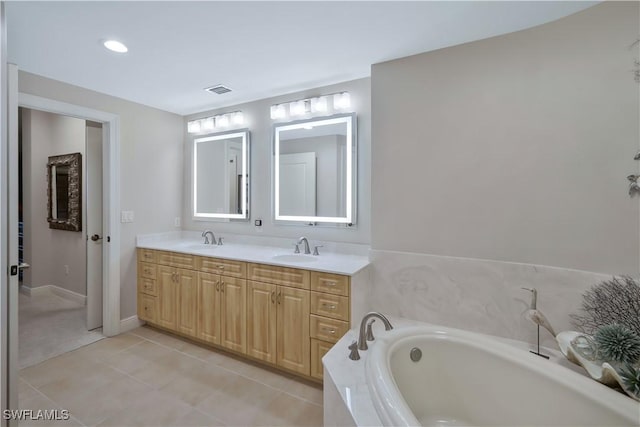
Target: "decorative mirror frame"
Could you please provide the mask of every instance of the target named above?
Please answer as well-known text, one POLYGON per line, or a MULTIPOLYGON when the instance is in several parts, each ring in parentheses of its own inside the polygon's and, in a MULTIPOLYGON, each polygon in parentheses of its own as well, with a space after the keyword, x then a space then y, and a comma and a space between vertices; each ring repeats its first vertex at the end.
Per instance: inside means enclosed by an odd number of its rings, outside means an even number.
POLYGON ((63 155, 51 156, 48 158, 47 169, 47 220, 51 229, 57 229, 71 231, 82 231, 82 157, 81 153, 72 153, 63 155), (68 201, 69 213, 68 218, 64 219, 53 218, 53 202, 52 198, 53 186, 52 170, 54 166, 69 166, 68 201))
POLYGON ((198 136, 193 139, 192 150, 192 169, 191 173, 192 191, 192 210, 193 220, 200 221, 216 220, 241 221, 249 221, 250 217, 250 182, 251 178, 250 173, 250 132, 247 128, 198 136), (228 213, 209 213, 197 212, 197 143, 204 142, 228 139, 229 138, 242 137, 242 179, 240 183, 241 189, 242 213, 238 214, 228 213))
POLYGON ((273 149, 273 173, 272 177, 273 187, 273 209, 275 221, 282 224, 314 225, 339 225, 351 227, 356 224, 357 212, 357 120, 356 113, 346 113, 281 123, 274 123, 272 137, 273 149), (328 124, 344 122, 347 126, 346 151, 346 186, 345 190, 346 204, 346 212, 345 217, 303 216, 281 215, 279 208, 280 199, 279 190, 279 166, 280 144, 279 134, 283 131, 303 128, 314 122, 321 122, 328 124))

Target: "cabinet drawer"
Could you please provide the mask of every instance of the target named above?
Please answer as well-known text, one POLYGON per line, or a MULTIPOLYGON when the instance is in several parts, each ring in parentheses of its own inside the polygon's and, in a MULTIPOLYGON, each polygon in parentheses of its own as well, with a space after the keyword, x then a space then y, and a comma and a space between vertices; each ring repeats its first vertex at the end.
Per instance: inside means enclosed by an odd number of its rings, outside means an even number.
POLYGON ((310 315, 310 337, 319 339, 335 343, 349 330, 349 323, 342 321, 323 317, 314 315, 310 315))
POLYGON ((138 317, 142 320, 147 321, 153 323, 157 323, 157 299, 155 296, 151 296, 143 294, 138 294, 138 317))
POLYGON ((246 278, 246 263, 237 261, 222 259, 207 257, 198 257, 197 262, 197 269, 202 272, 213 273, 228 276, 242 278, 246 278))
POLYGON ((138 277, 138 291, 141 293, 153 296, 157 296, 157 288, 156 279, 152 279, 145 277, 138 277))
POLYGON ((322 357, 332 348, 333 344, 315 339, 311 338, 311 371, 310 376, 319 379, 323 379, 323 370, 322 357))
POLYGON ((324 292, 338 295, 347 296, 349 295, 349 288, 350 276, 319 272, 311 272, 311 290, 320 292, 324 292))
POLYGON ((270 283, 286 286, 305 289, 309 289, 310 281, 310 272, 305 270, 261 264, 248 263, 248 279, 255 281, 270 283))
POLYGON ((156 262, 159 264, 189 269, 195 269, 195 261, 196 257, 192 255, 173 252, 157 251, 156 256, 156 262))
POLYGON ((142 277, 151 279, 155 279, 156 277, 156 266, 153 264, 143 262, 139 262, 138 265, 139 271, 139 275, 142 277))
POLYGON ((155 251, 150 249, 139 248, 138 251, 138 261, 140 261, 152 263, 156 263, 156 258, 155 251))
POLYGON ((336 319, 347 321, 349 320, 349 298, 341 296, 334 295, 316 292, 311 292, 311 313, 336 319))

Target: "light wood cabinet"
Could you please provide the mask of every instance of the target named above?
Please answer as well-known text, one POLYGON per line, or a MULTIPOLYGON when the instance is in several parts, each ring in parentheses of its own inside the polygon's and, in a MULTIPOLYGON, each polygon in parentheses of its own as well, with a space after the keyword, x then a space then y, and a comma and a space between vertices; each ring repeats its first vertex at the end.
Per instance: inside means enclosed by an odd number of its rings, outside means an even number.
POLYGON ((220 308, 220 276, 214 274, 199 272, 198 275, 198 322, 197 337, 204 341, 215 344, 220 344, 221 323, 220 308))
POLYGON ((204 341, 219 345, 237 352, 246 353, 246 280, 229 277, 208 273, 198 272, 198 294, 197 310, 198 324, 196 336, 204 341))
POLYGON ((306 375, 310 374, 309 312, 310 297, 309 291, 279 286, 277 297, 277 365, 296 372, 306 375))
POLYGON ((276 364, 277 358, 276 354, 277 314, 277 308, 276 299, 278 287, 277 285, 252 281, 248 281, 247 302, 247 354, 258 359, 274 364, 276 364))
POLYGON ((327 342, 311 338, 311 369, 310 376, 317 379, 323 379, 323 370, 322 357, 332 348, 333 344, 327 342))
POLYGON ((138 315, 140 319, 181 335, 233 351, 311 379, 322 380, 322 356, 349 330, 350 308, 350 278, 346 276, 308 270, 154 250, 139 248, 138 253, 138 315))
POLYGON ((166 265, 157 265, 157 272, 158 298, 158 324, 163 327, 171 329, 190 336, 196 336, 196 325, 197 281, 195 272, 188 270, 165 266, 166 265))
POLYGON ((221 276, 220 286, 221 300, 221 345, 229 349, 246 354, 246 280, 223 276, 221 276))
POLYGON ((253 281, 248 282, 248 354, 258 359, 273 363, 286 369, 306 375, 310 374, 309 337, 309 308, 310 300, 309 291, 253 281))

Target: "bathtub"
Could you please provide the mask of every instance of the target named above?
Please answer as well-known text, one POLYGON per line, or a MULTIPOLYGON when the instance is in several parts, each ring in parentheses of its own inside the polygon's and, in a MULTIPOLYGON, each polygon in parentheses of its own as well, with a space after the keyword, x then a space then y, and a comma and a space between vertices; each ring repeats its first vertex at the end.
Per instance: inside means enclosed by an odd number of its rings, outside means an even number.
POLYGON ((412 326, 381 333, 366 352, 364 375, 371 401, 382 425, 391 426, 625 426, 640 424, 640 404, 627 397, 567 368, 529 353, 527 349, 519 348, 489 336, 465 331, 435 326, 412 326), (414 347, 422 351, 420 360, 413 362, 409 354, 414 347))

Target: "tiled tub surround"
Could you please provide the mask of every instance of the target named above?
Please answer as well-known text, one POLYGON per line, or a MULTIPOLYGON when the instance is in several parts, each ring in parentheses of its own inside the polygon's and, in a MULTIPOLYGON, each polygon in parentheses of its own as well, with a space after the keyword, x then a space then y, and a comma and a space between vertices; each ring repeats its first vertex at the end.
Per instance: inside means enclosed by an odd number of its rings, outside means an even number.
MULTIPOLYGON (((368 285, 367 258, 353 253, 356 245, 348 245, 347 254, 324 252, 320 255, 302 257, 303 262, 291 262, 272 258, 279 255, 293 256, 292 248, 241 243, 235 238, 226 236, 226 243, 221 246, 203 244, 202 239, 173 235, 166 238, 140 239, 138 251, 138 314, 141 320, 197 341, 211 345, 312 380, 321 381, 323 373, 320 358, 350 327, 352 316, 360 317, 364 308, 363 298, 351 299, 352 288, 368 285)), ((359 297, 367 292, 358 292, 359 297)))
MULTIPOLYGON (((349 351, 347 346, 358 339, 358 332, 355 328, 346 333, 323 358, 324 370, 324 426, 378 426, 383 424, 377 413, 372 400, 365 370, 368 356, 376 345, 376 340, 368 343, 369 349, 365 351, 360 351, 361 360, 353 361, 348 358, 349 351)), ((571 363, 557 350, 543 347, 542 352, 550 356, 546 362, 562 366, 587 378, 588 376, 583 369, 571 363)), ((625 404, 630 401, 630 405, 636 404, 620 393, 594 381, 593 386, 601 393, 609 399, 619 400, 623 398, 625 404)), ((416 326, 433 326, 426 323, 390 316, 390 320, 395 330, 416 326)), ((534 346, 528 343, 494 336, 488 337, 523 350, 533 350, 534 346)), ((374 335, 381 338, 386 333, 380 322, 375 322, 374 327, 374 335)), ((523 357, 539 358, 523 351, 523 357)))
MULTIPOLYGON (((437 256, 411 253, 372 250, 370 255, 372 282, 365 297, 365 307, 390 315, 532 343, 536 341, 536 326, 523 316, 529 307, 531 294, 520 288, 536 288, 538 292, 538 308, 548 319, 556 331, 576 330, 571 324, 569 314, 578 312, 582 301, 582 294, 593 285, 611 278, 610 275, 544 266, 474 259, 437 256)), ((554 338, 541 327, 540 336, 542 345, 558 349, 554 338)))

